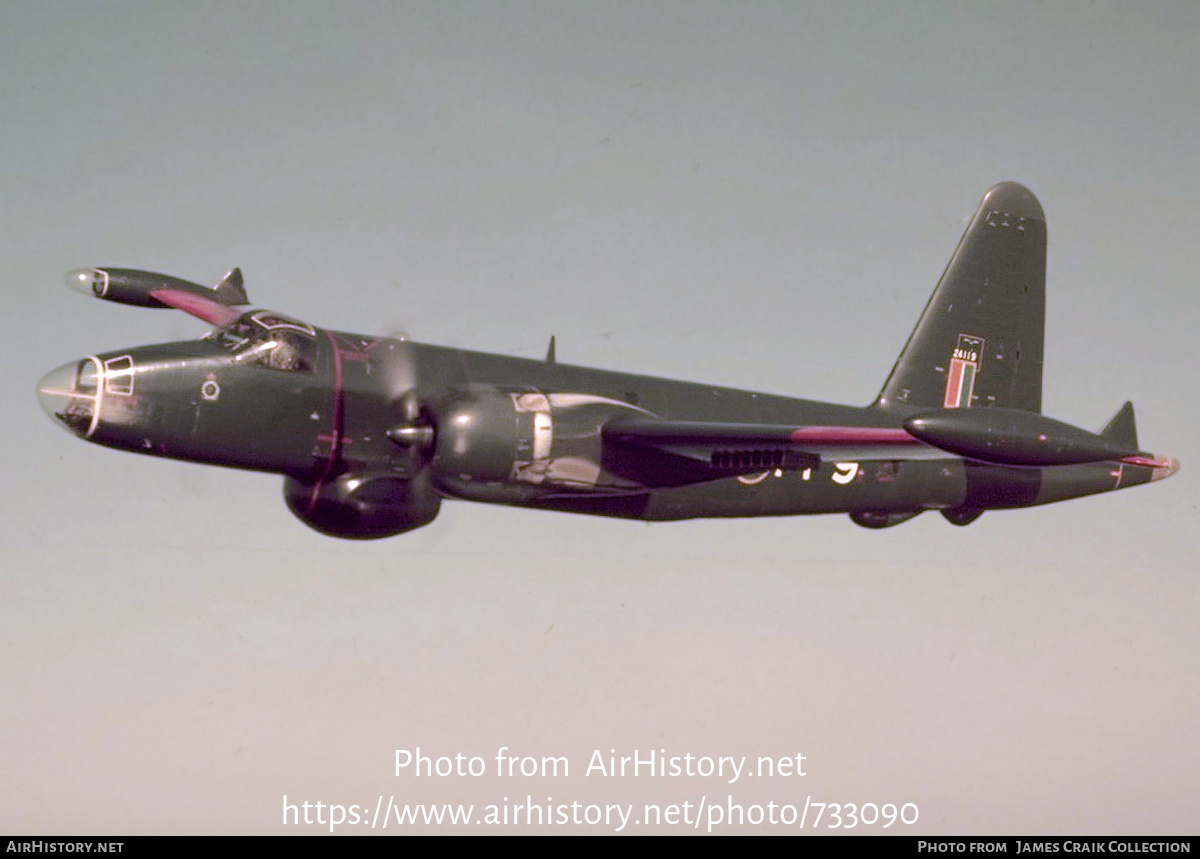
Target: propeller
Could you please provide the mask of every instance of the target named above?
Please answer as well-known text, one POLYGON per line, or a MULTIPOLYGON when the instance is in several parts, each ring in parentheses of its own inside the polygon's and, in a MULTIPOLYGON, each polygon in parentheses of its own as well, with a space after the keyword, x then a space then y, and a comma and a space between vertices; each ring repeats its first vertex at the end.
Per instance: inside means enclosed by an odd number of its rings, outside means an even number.
POLYGON ((386 431, 386 435, 402 451, 401 460, 404 464, 403 473, 410 478, 417 478, 432 457, 436 439, 436 431, 429 408, 421 401, 415 351, 408 340, 393 340, 388 344, 389 356, 384 370, 386 386, 390 400, 389 413, 395 415, 395 423, 386 431))

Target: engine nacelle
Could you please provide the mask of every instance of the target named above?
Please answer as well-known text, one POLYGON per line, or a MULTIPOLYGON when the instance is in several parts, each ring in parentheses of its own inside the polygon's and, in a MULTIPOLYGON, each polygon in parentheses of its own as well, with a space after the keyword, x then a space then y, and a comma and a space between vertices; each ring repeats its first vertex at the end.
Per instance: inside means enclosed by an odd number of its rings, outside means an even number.
POLYGON ((533 389, 508 389, 485 385, 474 385, 453 395, 438 407, 437 439, 432 468, 440 487, 455 495, 480 498, 479 492, 502 493, 487 496, 491 501, 515 500, 530 492, 630 487, 632 482, 604 470, 603 425, 615 417, 625 415, 646 416, 645 410, 621 401, 587 393, 557 392, 546 393, 533 389))
POLYGON ((322 534, 347 539, 375 539, 397 535, 427 524, 436 517, 440 509, 441 498, 422 480, 403 479, 389 476, 365 478, 352 474, 346 474, 334 480, 317 486, 287 477, 284 484, 284 496, 289 508, 301 521, 322 534))

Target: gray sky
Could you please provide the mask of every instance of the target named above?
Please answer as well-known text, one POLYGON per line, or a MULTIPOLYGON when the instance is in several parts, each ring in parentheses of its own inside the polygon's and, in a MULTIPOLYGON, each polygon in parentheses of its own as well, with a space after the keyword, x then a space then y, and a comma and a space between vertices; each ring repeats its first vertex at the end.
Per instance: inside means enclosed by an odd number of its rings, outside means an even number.
POLYGON ((920 820, 903 833, 1193 833, 1200 790, 1196 429, 1200 416, 1192 375, 1200 192, 1200 10, 1181 4, 404 3, 17 3, 0 5, 0 276, 10 441, 0 452, 8 491, 0 597, 0 830, 35 833, 272 833, 322 830, 282 825, 282 802, 405 803, 600 803, 916 803, 920 820), (963 530, 932 514, 877 534, 837 517, 648 525, 451 503, 429 528, 361 545, 316 536, 288 514, 277 479, 122 454, 81 443, 50 427, 32 392, 44 371, 88 353, 203 334, 195 319, 92 302, 62 287, 63 271, 88 264, 139 267, 210 283, 240 264, 252 300, 324 326, 534 356, 556 332, 562 361, 860 404, 875 396, 984 190, 1002 178, 1024 182, 1038 194, 1050 221, 1045 397, 1048 415, 1096 430, 1131 397, 1144 447, 1182 459, 1184 472, 1166 483, 1035 510, 991 513, 963 530), (593 750, 621 755, 806 756, 804 778, 607 778, 584 775, 593 750), (419 747, 428 755, 478 755, 490 763, 484 777, 395 777, 394 751, 419 747), (568 777, 495 778, 499 747, 519 755, 568 757, 568 777))

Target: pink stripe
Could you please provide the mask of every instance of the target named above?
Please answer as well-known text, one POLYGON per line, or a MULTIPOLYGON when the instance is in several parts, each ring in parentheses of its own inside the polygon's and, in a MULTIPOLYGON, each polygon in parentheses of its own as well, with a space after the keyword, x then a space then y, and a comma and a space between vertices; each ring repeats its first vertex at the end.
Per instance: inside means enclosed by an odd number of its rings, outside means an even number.
POLYGON ((150 296, 163 304, 176 308, 216 326, 223 327, 242 315, 242 311, 230 307, 208 298, 188 293, 181 290, 167 288, 150 290, 150 296))
POLYGON ((916 444, 920 442, 902 428, 819 426, 797 428, 791 433, 791 441, 796 444, 812 443, 837 445, 870 444, 916 444))
MULTIPOLYGON (((334 404, 332 425, 329 436, 330 440, 330 453, 325 471, 314 484, 306 512, 311 513, 319 496, 320 491, 333 472, 340 453, 340 436, 343 424, 344 403, 343 388, 343 372, 340 348, 335 338, 327 331, 325 333, 333 349, 334 375, 334 404)), ((323 435, 318 439, 323 441, 323 435)))
POLYGON ((1147 457, 1139 456, 1134 455, 1122 458, 1118 461, 1124 463, 1139 466, 1154 468, 1164 468, 1170 465, 1170 460, 1158 460, 1147 457))

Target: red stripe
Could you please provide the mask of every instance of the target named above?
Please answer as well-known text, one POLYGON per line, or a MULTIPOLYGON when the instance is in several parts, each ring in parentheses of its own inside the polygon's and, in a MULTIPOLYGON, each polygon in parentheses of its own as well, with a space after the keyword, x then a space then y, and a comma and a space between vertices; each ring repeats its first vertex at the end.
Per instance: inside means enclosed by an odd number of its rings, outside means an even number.
POLYGON ((944 399, 944 408, 957 408, 961 400, 962 378, 964 363, 961 359, 951 359, 950 368, 944 399))

